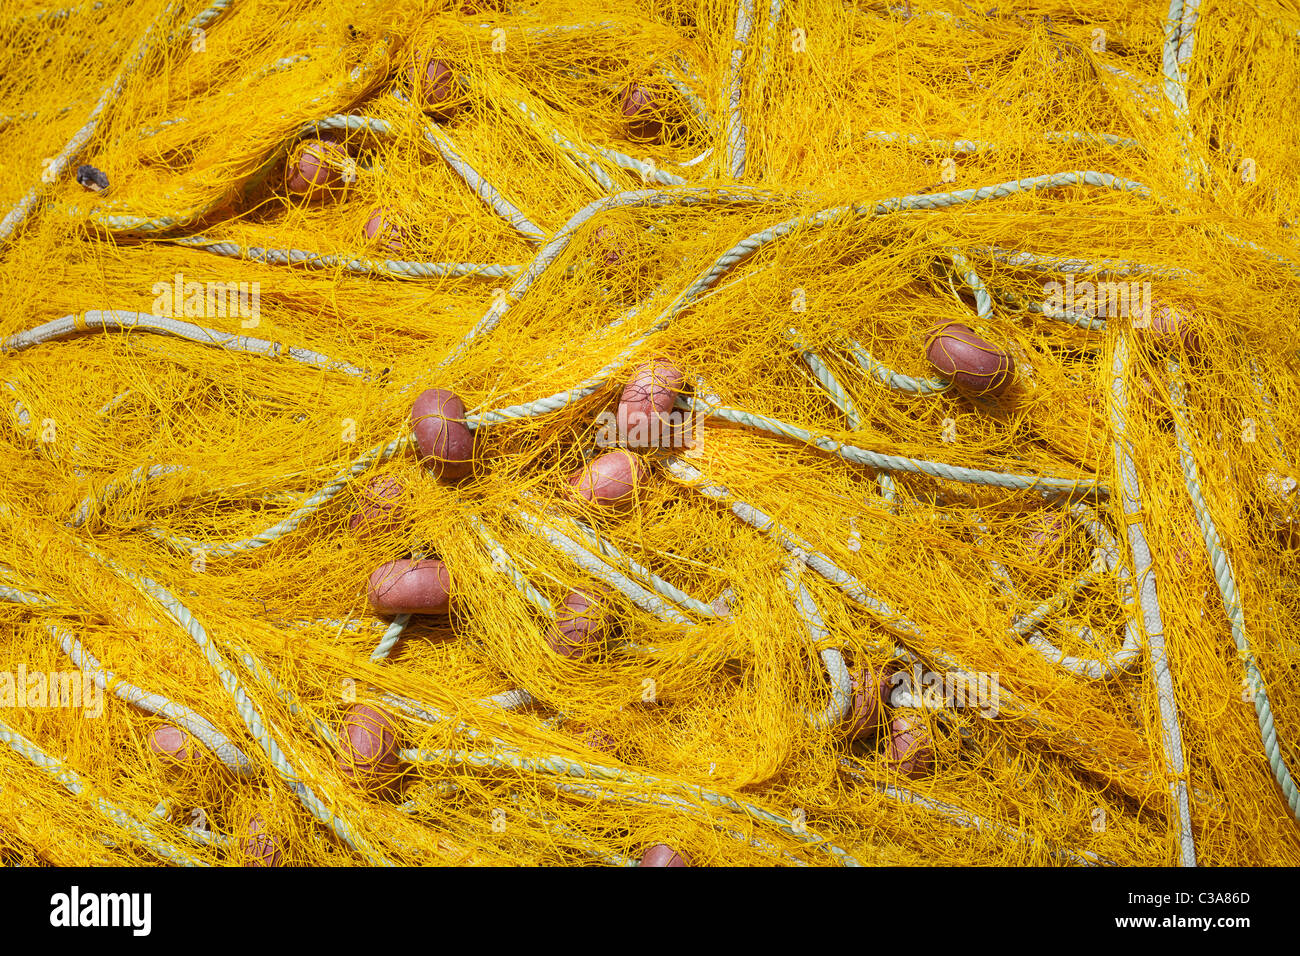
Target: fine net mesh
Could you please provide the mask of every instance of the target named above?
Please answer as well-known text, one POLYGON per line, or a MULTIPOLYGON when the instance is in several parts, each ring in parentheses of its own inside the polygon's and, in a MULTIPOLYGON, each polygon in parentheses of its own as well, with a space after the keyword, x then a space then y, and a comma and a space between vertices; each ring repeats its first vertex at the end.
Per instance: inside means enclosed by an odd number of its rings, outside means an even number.
POLYGON ((1300 80, 1300 17, 1284 2, 1123 3, 1034 2, 986 12, 956 2, 574 3, 88 2, 67 10, 8 0, 0 16, 0 607, 0 852, 7 864, 632 865, 661 843, 696 865, 1297 865, 1300 714, 1297 296, 1300 292, 1300 128, 1288 121, 1300 80), (431 387, 458 395, 473 429, 472 475, 453 481, 412 440, 412 404, 431 387), (398 559, 442 561, 451 583, 450 613, 391 614, 368 594, 372 571, 398 559), (612 427, 624 388, 649 367, 678 427, 647 443, 612 427), (582 501, 570 481, 625 444, 644 470, 622 508, 582 501), (575 620, 600 626, 581 649, 547 637, 575 620))

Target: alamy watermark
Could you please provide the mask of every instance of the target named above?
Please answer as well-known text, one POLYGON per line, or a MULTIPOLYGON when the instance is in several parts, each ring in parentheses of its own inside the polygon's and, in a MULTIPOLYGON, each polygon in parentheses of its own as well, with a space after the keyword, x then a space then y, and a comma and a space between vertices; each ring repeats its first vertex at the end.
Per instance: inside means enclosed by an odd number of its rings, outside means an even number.
POLYGON ((684 410, 673 409, 667 412, 637 412, 621 415, 608 411, 600 413, 596 419, 599 428, 596 437, 597 446, 603 448, 624 447, 683 450, 688 457, 695 457, 702 446, 704 417, 684 410))
POLYGON ((909 670, 899 670, 890 675, 889 682, 892 689, 889 695, 891 706, 911 706, 934 710, 946 707, 978 709, 986 718, 998 715, 1000 704, 999 673, 938 672, 926 671, 919 662, 909 670))
POLYGON ((131 929, 134 936, 149 936, 151 931, 152 894, 148 892, 112 893, 82 893, 79 886, 73 885, 68 893, 56 893, 50 899, 50 926, 58 928, 96 927, 118 927, 131 929))
POLYGON ((19 664, 17 672, 0 671, 0 708, 55 709, 82 709, 84 717, 93 719, 101 716, 104 708, 104 691, 96 682, 79 671, 58 672, 28 671, 24 664, 19 664))
POLYGON ((260 321, 260 282, 186 282, 183 273, 176 273, 171 282, 156 282, 151 290, 155 297, 151 310, 154 315, 177 318, 240 318, 242 328, 256 328, 260 321))
POLYGON ((1152 285, 1150 281, 1132 282, 1110 281, 1094 282, 1087 280, 1076 282, 1073 275, 1068 275, 1064 284, 1055 280, 1043 283, 1044 307, 1053 312, 1091 318, 1132 318, 1137 325, 1150 322, 1152 305, 1152 285))

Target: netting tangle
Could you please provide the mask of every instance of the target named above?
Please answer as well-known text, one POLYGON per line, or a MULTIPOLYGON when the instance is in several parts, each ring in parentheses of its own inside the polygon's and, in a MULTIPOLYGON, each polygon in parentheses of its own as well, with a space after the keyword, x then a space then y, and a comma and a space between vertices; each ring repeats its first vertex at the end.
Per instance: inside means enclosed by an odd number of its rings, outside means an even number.
POLYGON ((1300 860, 1300 572, 1298 337, 1300 13, 1282 1, 1031 2, 985 10, 955 2, 345 2, 100 0, 64 9, 6 0, 0 22, 0 854, 8 864, 189 865, 1296 865, 1300 860))

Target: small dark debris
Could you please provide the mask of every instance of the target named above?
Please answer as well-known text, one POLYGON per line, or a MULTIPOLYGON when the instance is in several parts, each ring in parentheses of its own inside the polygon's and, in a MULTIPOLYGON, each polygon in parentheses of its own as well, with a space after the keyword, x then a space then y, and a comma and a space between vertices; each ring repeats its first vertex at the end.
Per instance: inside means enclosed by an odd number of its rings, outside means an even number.
POLYGON ((76 172, 76 181, 85 188, 97 192, 102 192, 108 189, 109 181, 105 173, 97 168, 89 165, 80 165, 76 172))
POLYGON ((354 26, 349 24, 346 28, 348 32, 349 38, 354 41, 358 39, 359 33, 354 26))

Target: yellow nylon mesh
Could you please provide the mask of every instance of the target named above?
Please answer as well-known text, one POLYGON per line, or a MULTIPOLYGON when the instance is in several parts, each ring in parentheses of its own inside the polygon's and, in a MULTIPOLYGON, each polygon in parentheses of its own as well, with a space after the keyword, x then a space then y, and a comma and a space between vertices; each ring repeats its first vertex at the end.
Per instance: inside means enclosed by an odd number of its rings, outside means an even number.
MULTIPOLYGON (((87 331, 0 357, 0 585, 50 597, 47 603, 0 602, 0 673, 75 672, 50 627, 73 636, 113 675, 201 714, 251 758, 253 774, 239 780, 193 740, 196 765, 180 768, 148 746, 164 719, 108 694, 100 714, 15 700, 0 721, 79 777, 79 795, 13 746, 0 747, 0 856, 23 864, 155 864, 164 843, 210 865, 248 863, 257 815, 289 864, 581 864, 634 861, 659 842, 703 865, 1174 863, 1181 858, 1150 652, 1126 676, 1097 682, 1068 673, 1010 632, 1013 621, 1063 590, 1096 559, 1080 521, 1036 494, 899 472, 891 508, 870 468, 757 429, 708 418, 688 463, 816 548, 924 634, 911 639, 807 568, 798 577, 825 619, 815 647, 784 576, 789 555, 774 541, 668 475, 660 456, 629 513, 592 516, 567 490, 635 367, 663 355, 722 402, 869 451, 965 468, 1101 482, 1113 491, 1097 508, 1131 569, 1127 524, 1140 519, 1151 546, 1199 863, 1296 865, 1300 838, 1241 687, 1245 675, 1179 465, 1166 359, 1179 359, 1200 490, 1222 542, 1286 767, 1300 767, 1295 539, 1294 447, 1300 425, 1294 271, 1239 241, 1299 262, 1300 152, 1290 94, 1300 86, 1300 23, 1285 3, 1202 2, 1186 84, 1189 153, 1161 74, 1165 5, 1039 2, 985 15, 957 3, 785 2, 776 24, 757 8, 739 73, 746 170, 734 179, 726 140, 736 13, 732 5, 624 2, 490 7, 242 1, 197 34, 184 25, 200 11, 144 0, 61 15, 10 0, 0 72, 0 212, 34 188, 153 26, 150 51, 129 70, 88 144, 0 252, 0 337, 97 309, 151 313, 181 283, 258 283, 259 314, 177 316, 204 327, 312 350, 374 374, 369 380, 142 331, 87 331), (539 247, 487 207, 426 141, 427 119, 387 92, 433 49, 464 82, 463 103, 437 134, 549 237, 608 189, 578 154, 600 144, 702 185, 764 189, 765 201, 610 209, 595 216, 490 331, 434 372, 515 278, 363 276, 331 264, 271 265, 168 242, 181 236, 359 260, 387 260, 362 229, 381 204, 403 225, 402 260, 528 266, 539 247), (611 638, 594 660, 564 660, 546 646, 548 622, 499 569, 470 520, 477 517, 551 606, 594 580, 515 520, 518 509, 587 519, 622 552, 706 605, 730 587, 735 617, 671 624, 609 591, 611 638), (837 648, 853 666, 885 664, 899 643, 931 669, 994 676, 1006 695, 992 717, 969 705, 923 711, 935 769, 913 780, 884 758, 885 741, 807 723, 832 700, 820 650, 837 648), (366 451, 408 434, 411 400, 426 386, 452 389, 470 409, 498 409, 566 391, 622 357, 604 388, 554 413, 478 430, 475 478, 453 486, 426 473, 410 447, 350 478, 344 491, 272 545, 226 557, 169 548, 151 530, 215 546, 273 527, 366 451), (1092 332, 1018 308, 1065 275, 1002 262, 989 247, 1094 263, 1139 262, 1156 298, 1195 310, 1196 349, 1150 352, 1125 318, 1092 332), (839 220, 763 245, 628 357, 622 353, 718 255, 748 235, 821 210, 1079 169, 1149 186, 1150 196, 1078 184, 927 210, 839 220), (389 708, 406 749, 494 755, 507 766, 409 762, 396 792, 352 787, 317 722, 337 733, 350 700, 376 704, 392 693, 451 718, 437 723, 389 708), (962 323, 1014 356, 1016 386, 991 405, 954 391, 915 396, 887 388, 852 360, 850 341, 893 372, 927 380, 926 333, 938 323, 962 323), (386 661, 368 660, 390 619, 368 609, 365 582, 379 564, 419 552, 449 566, 456 602, 451 619, 415 616, 386 661), (344 112, 385 121, 391 133, 324 131, 355 159, 354 181, 310 203, 286 191, 287 155, 303 124, 344 112), (295 773, 363 849, 352 848, 307 809, 241 718, 237 701, 185 629, 127 575, 147 576, 189 608, 295 773), (1127 432, 1144 498, 1138 518, 1123 515, 1109 412, 1112 353, 1129 343, 1127 432), (618 108, 621 90, 653 81, 681 121, 659 142, 636 142, 618 108), (362 490, 379 475, 402 480, 407 524, 373 534, 348 530, 362 490), (807 350, 829 365, 861 417, 853 429, 801 358, 807 350), (959 249, 998 300, 984 319, 949 252, 959 249), (555 757, 621 774, 603 781, 536 769, 555 757), (1029 537, 1050 507, 1067 528, 1058 544, 1035 549, 1029 537), (511 713, 476 702, 518 687, 538 703, 511 713), (111 188, 97 195, 74 181, 79 162, 102 169, 111 188), (690 86, 711 115, 696 120, 665 69, 690 86), (1121 137, 1139 146, 1051 139, 1059 131, 1121 137), (1006 569, 1014 595, 995 586, 990 561, 1006 569), (170 219, 144 236, 121 223, 170 219), (283 693, 239 663, 251 656, 283 693), (140 482, 151 464, 176 470, 140 482)), ((1044 624, 1043 635, 1069 655, 1104 658, 1118 650, 1133 609, 1110 571, 1044 624)), ((640 174, 595 158, 617 191, 645 188, 640 174)))

